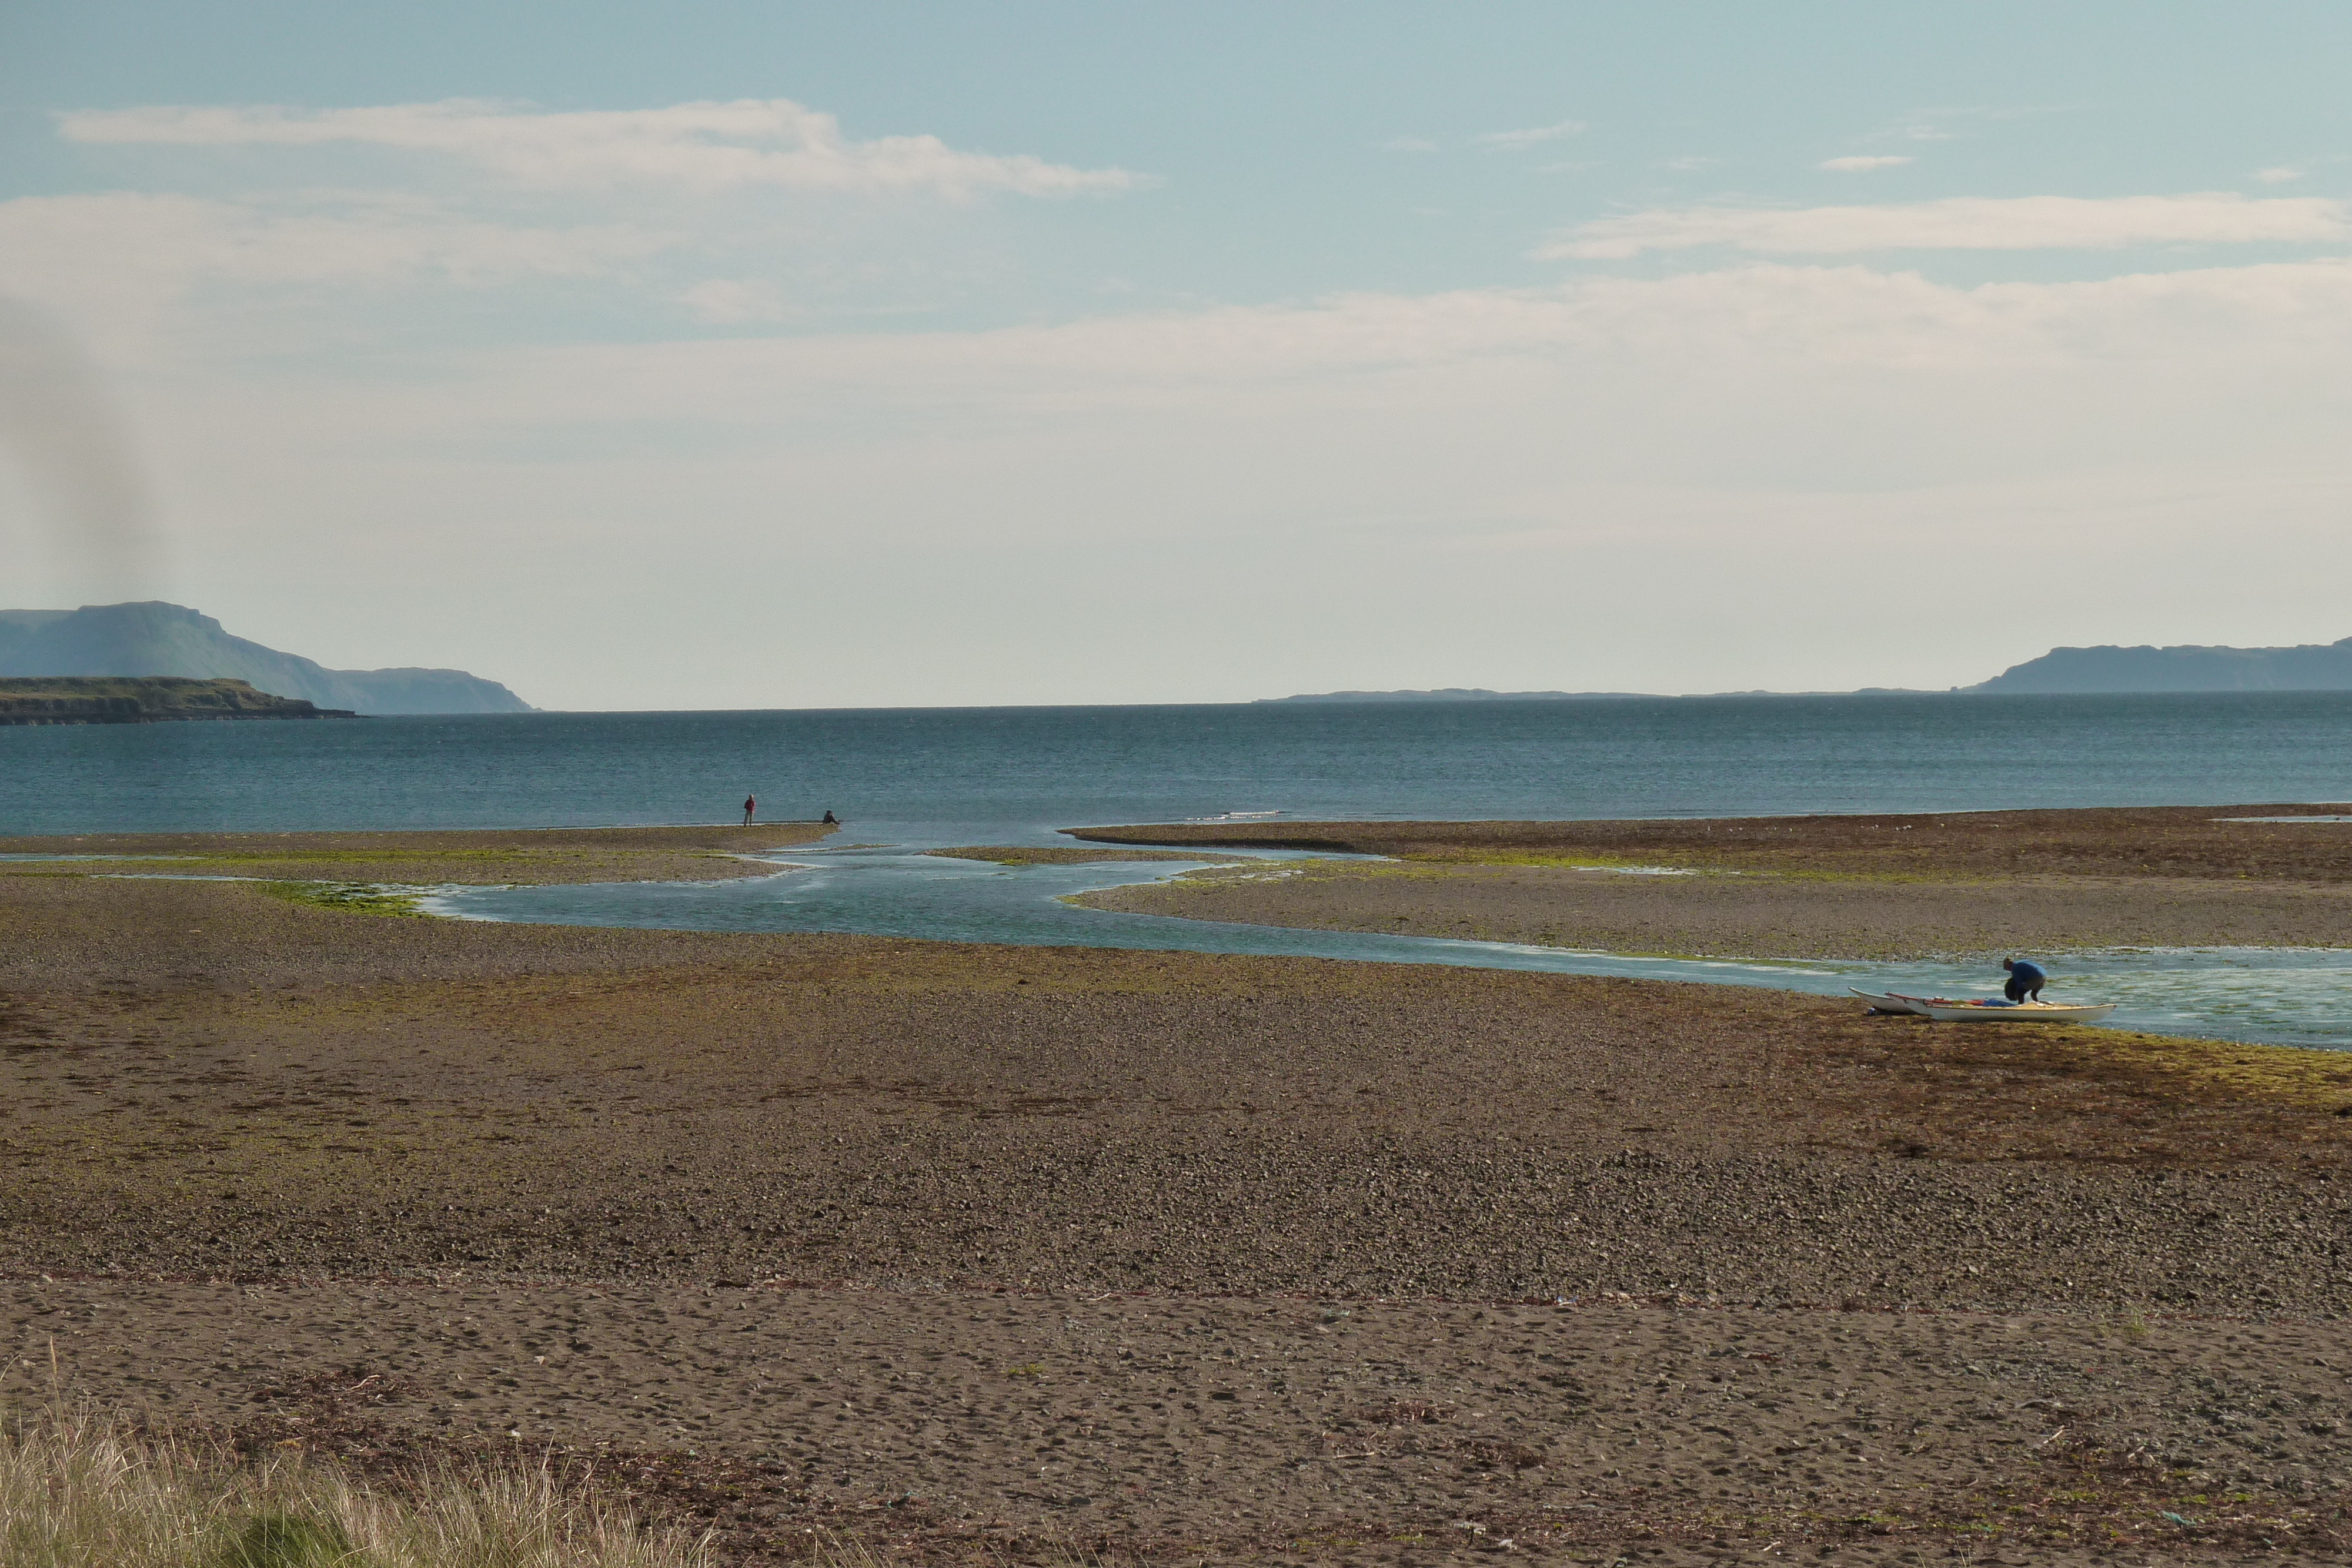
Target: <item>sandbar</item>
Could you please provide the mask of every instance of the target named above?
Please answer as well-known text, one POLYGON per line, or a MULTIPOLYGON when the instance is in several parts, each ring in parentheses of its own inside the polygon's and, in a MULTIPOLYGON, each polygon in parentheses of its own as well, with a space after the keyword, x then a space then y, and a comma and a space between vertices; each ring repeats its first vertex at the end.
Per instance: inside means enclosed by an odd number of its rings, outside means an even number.
POLYGON ((768 873, 772 869, 743 857, 817 842, 840 830, 814 821, 754 825, 703 825, 528 830, 461 830, 325 832, 157 832, 0 838, 0 854, 72 857, 69 861, 0 861, 0 874, 78 874, 107 871, 295 882, 506 885, 647 881, 710 881, 768 873), (91 859, 123 857, 110 867, 91 859))
POLYGON ((1150 844, 1314 849, 1391 857, 1387 863, 1325 860, 1191 876, 1082 895, 1090 907, 1222 921, 1514 942, 1631 953, 1779 958, 1981 957, 2129 946, 2341 946, 2352 943, 2352 822, 2231 822, 2216 818, 2324 814, 2324 808, 2236 807, 1869 818, 1824 817, 1709 821, 1160 824, 1072 831, 1081 840, 1150 844))

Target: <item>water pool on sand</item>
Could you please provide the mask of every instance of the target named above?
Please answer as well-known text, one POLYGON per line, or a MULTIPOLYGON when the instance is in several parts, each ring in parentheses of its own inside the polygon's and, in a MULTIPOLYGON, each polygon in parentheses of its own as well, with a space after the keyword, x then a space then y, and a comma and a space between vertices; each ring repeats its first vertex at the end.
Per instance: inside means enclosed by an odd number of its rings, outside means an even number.
MULTIPOLYGON (((709 883, 653 883, 439 889, 422 902, 426 911, 464 919, 714 931, 846 933, 959 942, 1152 949, 1423 964, 1700 982, 1845 996, 1849 988, 1964 997, 1997 994, 2002 975, 1985 964, 1654 957, 1494 942, 1233 924, 1087 909, 1063 901, 1074 894, 1170 878, 1206 863, 1179 861, 1015 866, 922 854, 919 843, 777 854, 775 874, 709 883)), ((2266 1043, 2352 1049, 2352 949, 2210 947, 2074 952, 2053 960, 2052 1000, 2117 1001, 2107 1027, 2266 1043)), ((1274 851, 1250 856, 1273 862, 1303 857, 1274 851)))

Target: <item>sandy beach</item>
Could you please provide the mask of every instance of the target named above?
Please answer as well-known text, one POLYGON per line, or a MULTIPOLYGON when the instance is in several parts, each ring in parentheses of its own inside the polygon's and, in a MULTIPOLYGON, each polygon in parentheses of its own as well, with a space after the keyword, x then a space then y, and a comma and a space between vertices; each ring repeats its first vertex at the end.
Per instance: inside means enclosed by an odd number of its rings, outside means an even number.
POLYGON ((379 883, 411 885, 722 880, 764 871, 738 857, 820 841, 838 830, 820 823, 789 822, 766 825, 406 831, 86 834, 49 837, 0 837, 0 854, 122 857, 118 866, 0 863, 0 873, 26 874, 107 871, 328 883, 379 883))
POLYGON ((2347 806, 2305 803, 1728 819, 1528 821, 1233 821, 1066 829, 1078 841, 1171 846, 1281 847, 1470 862, 1648 863, 1702 869, 1819 874, 1942 877, 2042 875, 2239 879, 2339 884, 2352 879, 2352 824, 2347 806))
POLYGON ((252 1447, 297 1440, 370 1467, 393 1452, 565 1451, 622 1476, 644 1500, 711 1521, 737 1552, 789 1561, 822 1530, 917 1561, 1001 1562, 1058 1547, 1094 1561, 1417 1563, 1507 1553, 1539 1563, 2170 1563, 2333 1555, 2342 1542, 2344 1345, 2338 1324, 1739 1309, 1667 1300, 1531 1304, 829 1289, 556 1282, 132 1283, 64 1281, 0 1287, 0 1319, 17 1339, 55 1345, 75 1386, 235 1429, 252 1447))
POLYGON ((1087 907, 1254 924, 1498 941, 1627 953, 1770 958, 1982 958, 1990 971, 1998 956, 2106 947, 2236 946, 2326 947, 2352 943, 2352 887, 2301 882, 2259 883, 2206 878, 2028 877, 1937 880, 1701 872, 1687 875, 1632 874, 1602 868, 1412 862, 1398 863, 1321 860, 1112 888, 1078 896, 1087 907))
POLYGON ((1076 830, 1076 838, 1161 845, 1303 848, 1393 857, 1390 863, 1329 860, 1217 873, 1086 894, 1089 907, 1256 924, 1505 941, 1621 952, 1783 958, 1984 957, 2103 947, 2237 946, 2330 947, 2352 945, 2352 821, 2229 821, 2230 817, 2331 815, 2317 807, 2243 806, 2122 811, 1981 813, 1916 818, 1801 818, 1698 822, 1178 824, 1076 830))
MULTIPOLYGON (((0 1260, 10 1402, 68 1394, 378 1458, 506 1443, 606 1455, 663 1516, 715 1521, 744 1561, 790 1561, 829 1530, 941 1563, 1076 1545, 1110 1561, 1422 1562, 1507 1551, 1550 1562, 2234 1561, 2267 1539, 2322 1555, 2345 1549, 2352 1207, 2352 1057, 2095 1031, 1932 1031, 1797 995, 1568 977, 1176 954, 468 924, 321 909, 242 882, 121 880, 19 862, 0 873, 0 1260)), ((747 846, 728 828, 646 840, 493 834, 268 841, 277 866, 412 866, 420 883, 529 853, 545 878, 646 873, 747 846)))

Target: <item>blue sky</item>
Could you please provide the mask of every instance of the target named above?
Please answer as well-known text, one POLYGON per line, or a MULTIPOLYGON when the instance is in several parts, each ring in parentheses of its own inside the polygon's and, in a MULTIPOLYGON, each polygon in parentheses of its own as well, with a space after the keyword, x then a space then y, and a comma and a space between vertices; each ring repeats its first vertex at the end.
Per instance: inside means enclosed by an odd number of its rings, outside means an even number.
POLYGON ((11 603, 168 595, 332 665, 459 663, 562 707, 1220 700, 1346 685, 1706 690, 1966 683, 2057 643, 2335 640, 2347 544, 2352 12, 2339 5, 951 6, 26 5, 0 14, 0 311, 79 357, 110 428, 85 442, 112 483, 61 468, 26 391, 0 495, 11 603))

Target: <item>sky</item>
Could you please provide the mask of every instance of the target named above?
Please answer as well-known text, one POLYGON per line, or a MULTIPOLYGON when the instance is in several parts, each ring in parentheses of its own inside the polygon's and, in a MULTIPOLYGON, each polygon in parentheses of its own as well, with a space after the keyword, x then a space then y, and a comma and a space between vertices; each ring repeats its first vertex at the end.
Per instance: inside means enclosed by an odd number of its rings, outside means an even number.
POLYGON ((1223 702, 1331 688, 1463 687, 1673 692, 1961 685, 2060 644, 2332 643, 2352 616, 2352 9, 2335 0, 2256 4, 242 4, 18 0, 0 9, 0 604, 37 608, 165 597, 329 666, 458 665, 554 709, 1223 702))

